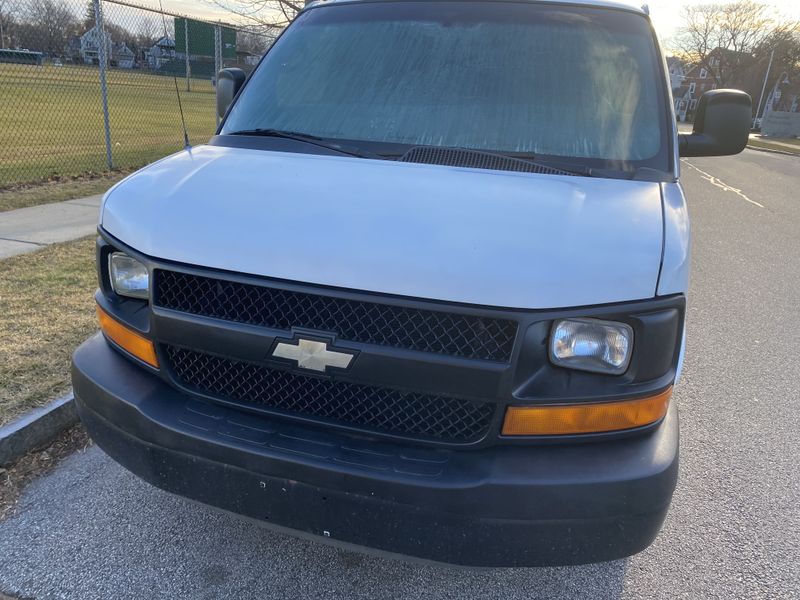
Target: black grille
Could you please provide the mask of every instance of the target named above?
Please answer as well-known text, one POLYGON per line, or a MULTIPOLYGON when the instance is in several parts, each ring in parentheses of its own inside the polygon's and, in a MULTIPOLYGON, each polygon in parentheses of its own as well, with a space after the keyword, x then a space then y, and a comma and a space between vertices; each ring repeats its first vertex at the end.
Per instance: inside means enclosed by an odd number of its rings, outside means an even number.
POLYGON ((566 171, 533 162, 499 154, 465 149, 421 146, 412 148, 405 153, 399 160, 403 162, 486 169, 557 175, 575 175, 566 171))
POLYGON ((427 438, 443 442, 462 443, 478 440, 487 433, 494 411, 494 404, 433 395, 405 392, 302 375, 171 346, 164 347, 173 371, 181 384, 198 392, 223 399, 246 403, 273 410, 320 419, 363 429, 417 438, 427 438))
POLYGON ((157 270, 154 303, 159 306, 193 314, 287 330, 295 327, 332 332, 345 340, 471 358, 509 362, 517 330, 516 321, 410 308, 303 293, 164 270, 157 270))

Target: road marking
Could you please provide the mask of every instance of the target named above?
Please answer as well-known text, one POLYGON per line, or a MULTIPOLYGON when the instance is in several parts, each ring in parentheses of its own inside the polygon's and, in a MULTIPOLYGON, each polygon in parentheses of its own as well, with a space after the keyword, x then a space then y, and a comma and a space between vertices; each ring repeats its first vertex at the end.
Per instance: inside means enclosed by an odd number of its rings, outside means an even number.
POLYGON ((702 178, 706 180, 713 185, 723 190, 732 192, 739 196, 746 201, 761 208, 766 208, 758 202, 751 199, 739 189, 724 183, 714 176, 702 170, 690 163, 686 160, 682 159, 683 163, 700 173, 702 178))

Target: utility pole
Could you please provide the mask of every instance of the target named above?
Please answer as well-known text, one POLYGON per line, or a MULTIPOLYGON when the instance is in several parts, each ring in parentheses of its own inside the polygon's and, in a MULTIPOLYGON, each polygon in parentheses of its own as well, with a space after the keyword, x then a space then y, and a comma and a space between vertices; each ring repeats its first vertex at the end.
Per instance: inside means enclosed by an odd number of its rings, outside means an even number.
MULTIPOLYGON (((223 67, 222 54, 223 56, 222 47, 222 29, 219 23, 214 28, 214 37, 215 47, 214 51, 215 57, 215 79, 218 86, 219 82, 218 77, 220 72, 223 67)), ((215 109, 216 121, 217 126, 219 126, 220 119, 217 111, 215 109)))
POLYGON ((190 82, 191 70, 189 50, 189 37, 188 18, 184 18, 184 29, 185 51, 185 64, 186 86, 186 91, 190 93, 190 82))
POLYGON ((770 58, 764 80, 757 110, 756 115, 756 119, 754 119, 753 125, 755 128, 755 122, 758 118, 761 111, 761 107, 763 102, 768 79, 774 57, 774 48, 771 53, 770 58))
POLYGON ((109 169, 113 169, 108 101, 108 94, 106 72, 108 64, 108 40, 104 30, 101 0, 93 0, 95 19, 95 23, 98 31, 99 39, 99 70, 104 124, 106 155, 106 164, 109 169))

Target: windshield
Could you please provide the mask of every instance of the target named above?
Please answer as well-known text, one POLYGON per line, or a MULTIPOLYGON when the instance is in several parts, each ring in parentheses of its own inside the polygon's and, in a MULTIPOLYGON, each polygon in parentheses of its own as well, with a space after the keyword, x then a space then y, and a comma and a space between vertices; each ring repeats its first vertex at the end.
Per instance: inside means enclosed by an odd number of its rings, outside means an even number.
POLYGON ((645 166, 669 170, 663 83, 652 32, 645 17, 625 11, 574 6, 527 3, 435 2, 376 2, 322 6, 303 13, 270 50, 233 107, 220 133, 259 129, 281 130, 358 143, 372 151, 399 152, 416 145, 468 148, 517 155, 551 156, 595 166, 645 166))

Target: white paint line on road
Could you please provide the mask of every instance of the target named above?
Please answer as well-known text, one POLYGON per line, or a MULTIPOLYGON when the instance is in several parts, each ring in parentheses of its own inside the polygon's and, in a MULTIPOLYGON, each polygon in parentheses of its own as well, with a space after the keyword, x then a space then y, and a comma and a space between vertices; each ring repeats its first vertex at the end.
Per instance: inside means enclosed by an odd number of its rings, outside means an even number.
POLYGON ((725 191, 729 191, 734 193, 746 201, 761 208, 766 208, 758 202, 751 199, 739 189, 724 183, 714 176, 702 170, 690 163, 686 160, 682 159, 683 163, 700 173, 702 178, 706 180, 713 185, 725 191))

